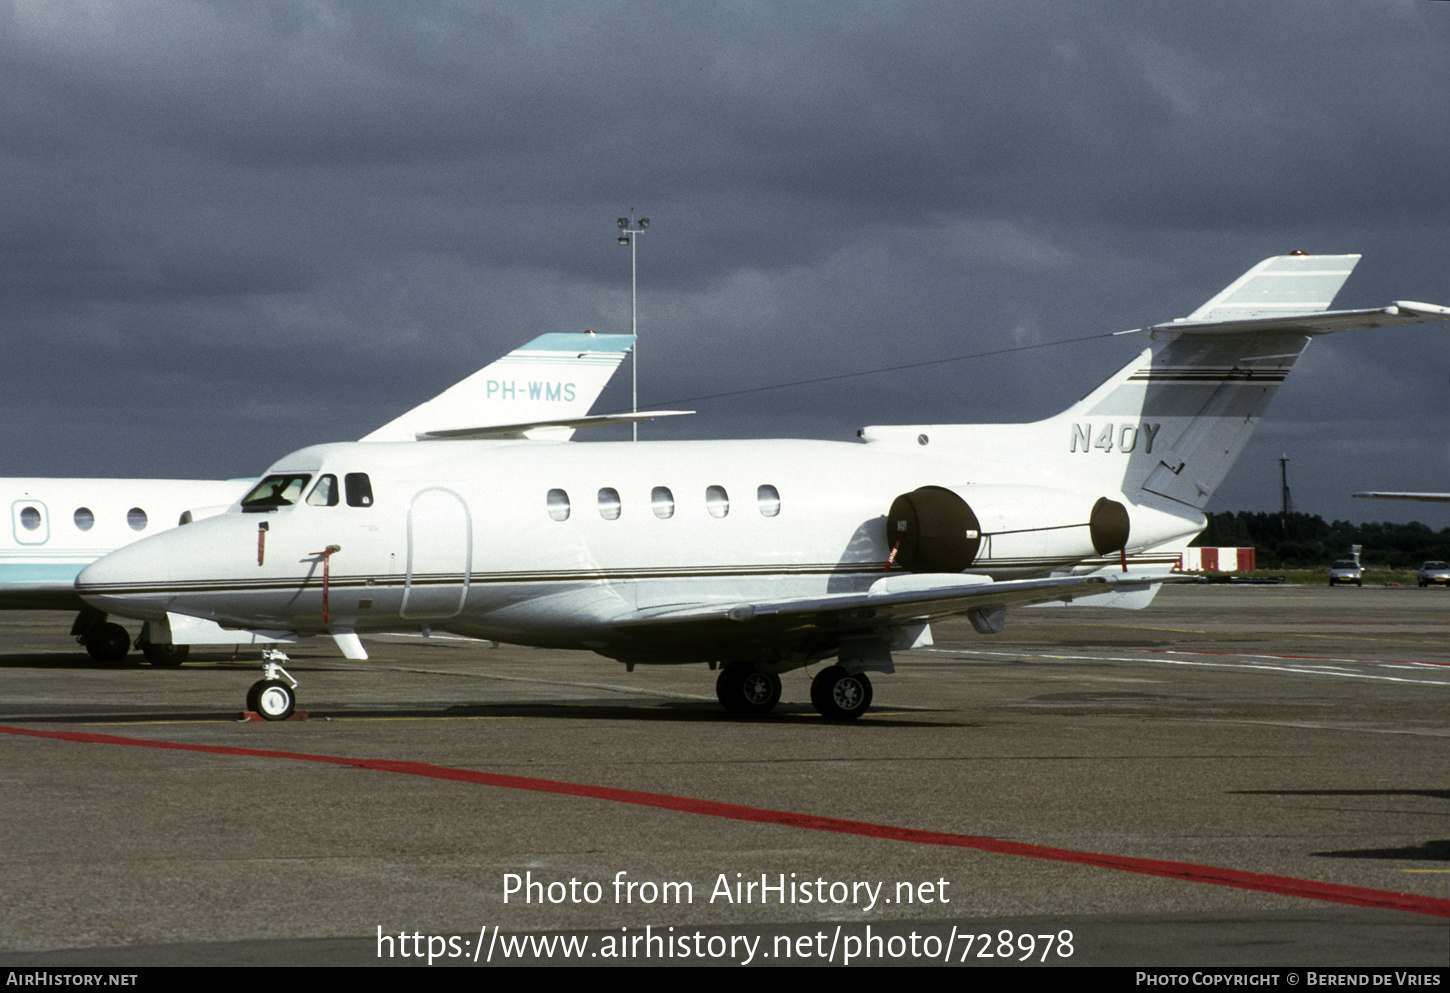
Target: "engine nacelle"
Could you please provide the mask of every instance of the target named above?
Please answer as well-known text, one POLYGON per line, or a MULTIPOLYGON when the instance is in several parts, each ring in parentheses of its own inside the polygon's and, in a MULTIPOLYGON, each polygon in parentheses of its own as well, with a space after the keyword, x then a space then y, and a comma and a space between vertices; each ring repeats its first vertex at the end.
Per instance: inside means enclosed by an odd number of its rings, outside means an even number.
POLYGON ((976 485, 957 488, 924 486, 895 498, 887 515, 887 545, 894 550, 894 561, 907 571, 917 573, 959 573, 973 567, 1049 568, 1126 548, 1131 527, 1126 506, 1103 496, 1090 506, 1083 495, 1044 487, 1008 485, 976 485))

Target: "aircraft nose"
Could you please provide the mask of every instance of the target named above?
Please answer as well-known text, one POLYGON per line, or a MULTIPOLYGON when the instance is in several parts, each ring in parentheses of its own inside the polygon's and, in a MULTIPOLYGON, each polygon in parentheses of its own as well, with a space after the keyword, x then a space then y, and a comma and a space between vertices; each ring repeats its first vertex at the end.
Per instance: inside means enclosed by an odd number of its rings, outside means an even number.
POLYGON ((140 619, 163 619, 171 596, 169 589, 172 578, 171 564, 175 550, 166 539, 172 536, 168 533, 149 538, 109 553, 83 569, 75 580, 75 591, 91 605, 107 612, 140 619))

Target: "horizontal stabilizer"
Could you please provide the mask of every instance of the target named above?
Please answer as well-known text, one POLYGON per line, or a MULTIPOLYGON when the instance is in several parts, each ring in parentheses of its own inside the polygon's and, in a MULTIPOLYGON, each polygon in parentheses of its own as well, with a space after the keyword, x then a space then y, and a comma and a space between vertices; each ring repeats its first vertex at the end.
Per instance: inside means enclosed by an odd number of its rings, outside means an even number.
POLYGON ((1206 321, 1184 319, 1152 326, 1148 329, 1156 335, 1161 332, 1180 334, 1222 334, 1268 332, 1289 332, 1310 335, 1340 331, 1450 320, 1450 308, 1428 304, 1398 302, 1391 306, 1361 310, 1327 311, 1258 318, 1206 321))
MULTIPOLYGON (((571 432, 576 429, 647 421, 665 417, 682 416, 696 413, 692 411, 654 411, 634 413, 602 415, 591 415, 575 418, 556 420, 544 420, 521 423, 422 432, 416 436, 418 440, 466 440, 546 438, 550 429, 565 429, 571 432)), ((559 440, 567 440, 567 435, 563 435, 559 440)))
POLYGON ((1352 495, 1356 498, 1378 499, 1429 502, 1450 502, 1450 493, 1422 492, 1359 492, 1352 495))

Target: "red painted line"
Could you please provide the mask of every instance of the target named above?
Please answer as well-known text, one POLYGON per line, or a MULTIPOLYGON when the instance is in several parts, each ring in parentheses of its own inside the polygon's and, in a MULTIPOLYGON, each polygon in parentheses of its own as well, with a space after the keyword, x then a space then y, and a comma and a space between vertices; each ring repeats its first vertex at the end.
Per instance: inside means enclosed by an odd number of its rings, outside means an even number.
POLYGON ((1004 840, 765 809, 686 797, 477 771, 406 761, 352 758, 315 754, 167 742, 90 733, 45 731, 0 725, 0 732, 81 743, 143 747, 222 755, 305 761, 504 788, 582 797, 714 817, 937 846, 956 847, 1008 855, 1050 860, 1327 902, 1400 911, 1450 918, 1450 900, 1195 864, 1079 851, 1004 840))

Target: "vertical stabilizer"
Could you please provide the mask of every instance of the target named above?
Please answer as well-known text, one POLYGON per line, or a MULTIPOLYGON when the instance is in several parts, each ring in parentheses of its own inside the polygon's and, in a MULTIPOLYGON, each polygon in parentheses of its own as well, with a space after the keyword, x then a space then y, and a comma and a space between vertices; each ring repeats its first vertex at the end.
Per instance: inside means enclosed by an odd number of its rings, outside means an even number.
POLYGON ((1067 413, 1069 454, 1089 458, 1117 453, 1122 492, 1134 500, 1158 496, 1200 512, 1247 443, 1275 392, 1312 336, 1300 327, 1305 318, 1325 312, 1361 257, 1357 255, 1287 255, 1264 259, 1186 318, 1151 328, 1155 344, 1067 413))
POLYGON ((1109 492, 1190 519, 1197 517, 1246 444, 1273 395, 1313 336, 1345 330, 1450 319, 1450 308, 1404 302, 1370 310, 1332 311, 1327 309, 1359 259, 1359 255, 1292 255, 1266 258, 1187 317, 1148 328, 1153 343, 1083 399, 1055 417, 1020 425, 919 425, 864 428, 863 440, 907 446, 929 443, 959 452, 964 463, 997 471, 1010 467, 1019 479, 1034 478, 1039 484, 1109 492))
MULTIPOLYGON (((634 335, 583 333, 545 333, 361 439, 366 442, 412 441, 426 433, 584 417, 635 342, 634 335)), ((567 429, 551 429, 561 440, 573 433, 567 429)))

